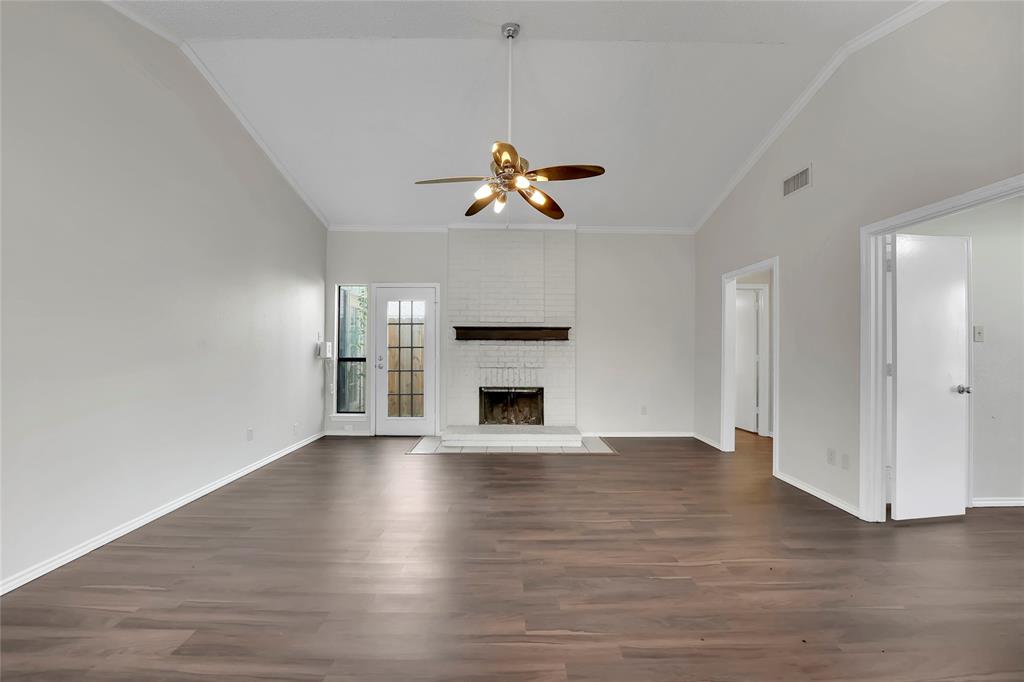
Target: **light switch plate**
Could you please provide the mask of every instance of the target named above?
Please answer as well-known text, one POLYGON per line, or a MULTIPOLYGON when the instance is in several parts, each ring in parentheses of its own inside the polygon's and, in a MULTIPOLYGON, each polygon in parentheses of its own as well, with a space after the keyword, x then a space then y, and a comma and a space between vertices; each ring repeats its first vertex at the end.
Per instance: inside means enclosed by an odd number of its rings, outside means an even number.
POLYGON ((973 330, 973 341, 977 343, 984 342, 984 326, 980 325, 974 325, 973 330))

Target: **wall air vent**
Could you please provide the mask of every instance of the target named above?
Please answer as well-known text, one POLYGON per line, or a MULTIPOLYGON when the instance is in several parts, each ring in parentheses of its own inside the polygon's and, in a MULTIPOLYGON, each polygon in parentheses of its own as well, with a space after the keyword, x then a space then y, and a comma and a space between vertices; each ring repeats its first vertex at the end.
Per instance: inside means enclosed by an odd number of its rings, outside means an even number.
POLYGON ((810 184, 810 168, 809 166, 783 181, 783 196, 787 196, 798 190, 807 186, 810 184))

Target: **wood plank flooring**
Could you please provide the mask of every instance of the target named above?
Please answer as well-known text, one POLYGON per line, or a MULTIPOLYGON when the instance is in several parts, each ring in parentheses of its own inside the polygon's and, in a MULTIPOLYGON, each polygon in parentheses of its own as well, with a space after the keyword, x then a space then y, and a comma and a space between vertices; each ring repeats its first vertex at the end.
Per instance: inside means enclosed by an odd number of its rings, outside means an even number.
POLYGON ((410 439, 323 439, 2 597, 2 680, 198 680, 419 681, 434 680, 577 681, 1024 680, 1024 509, 977 509, 962 520, 903 525, 866 524, 770 477, 770 441, 738 433, 738 453, 725 456, 692 439, 613 439, 618 455, 405 455, 410 439))

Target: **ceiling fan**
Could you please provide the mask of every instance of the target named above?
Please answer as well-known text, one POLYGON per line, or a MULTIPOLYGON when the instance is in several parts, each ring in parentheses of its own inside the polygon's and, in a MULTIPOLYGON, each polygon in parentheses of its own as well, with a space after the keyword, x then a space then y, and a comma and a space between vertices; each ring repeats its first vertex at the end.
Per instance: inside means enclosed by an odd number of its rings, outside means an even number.
MULTIPOLYGON (((490 176, 459 176, 418 181, 414 184, 435 184, 465 182, 485 182, 474 194, 475 200, 466 211, 465 216, 475 215, 493 202, 495 213, 501 213, 507 202, 507 195, 516 192, 525 199, 527 203, 548 217, 557 220, 564 217, 564 212, 552 198, 532 183, 581 179, 601 175, 606 171, 603 167, 595 165, 560 165, 531 170, 527 160, 520 156, 511 142, 496 141, 491 150, 490 176)), ((508 72, 508 134, 507 139, 511 140, 512 116, 512 41, 518 35, 520 27, 515 23, 507 23, 502 25, 502 31, 509 44, 508 72)))

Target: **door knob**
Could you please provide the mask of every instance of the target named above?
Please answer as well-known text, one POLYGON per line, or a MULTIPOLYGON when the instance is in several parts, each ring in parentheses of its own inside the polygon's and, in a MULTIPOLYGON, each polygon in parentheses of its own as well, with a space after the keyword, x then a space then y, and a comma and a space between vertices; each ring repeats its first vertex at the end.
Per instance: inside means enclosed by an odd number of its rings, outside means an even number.
POLYGON ((956 387, 957 393, 960 394, 971 394, 973 389, 969 386, 965 386, 961 384, 956 387))

